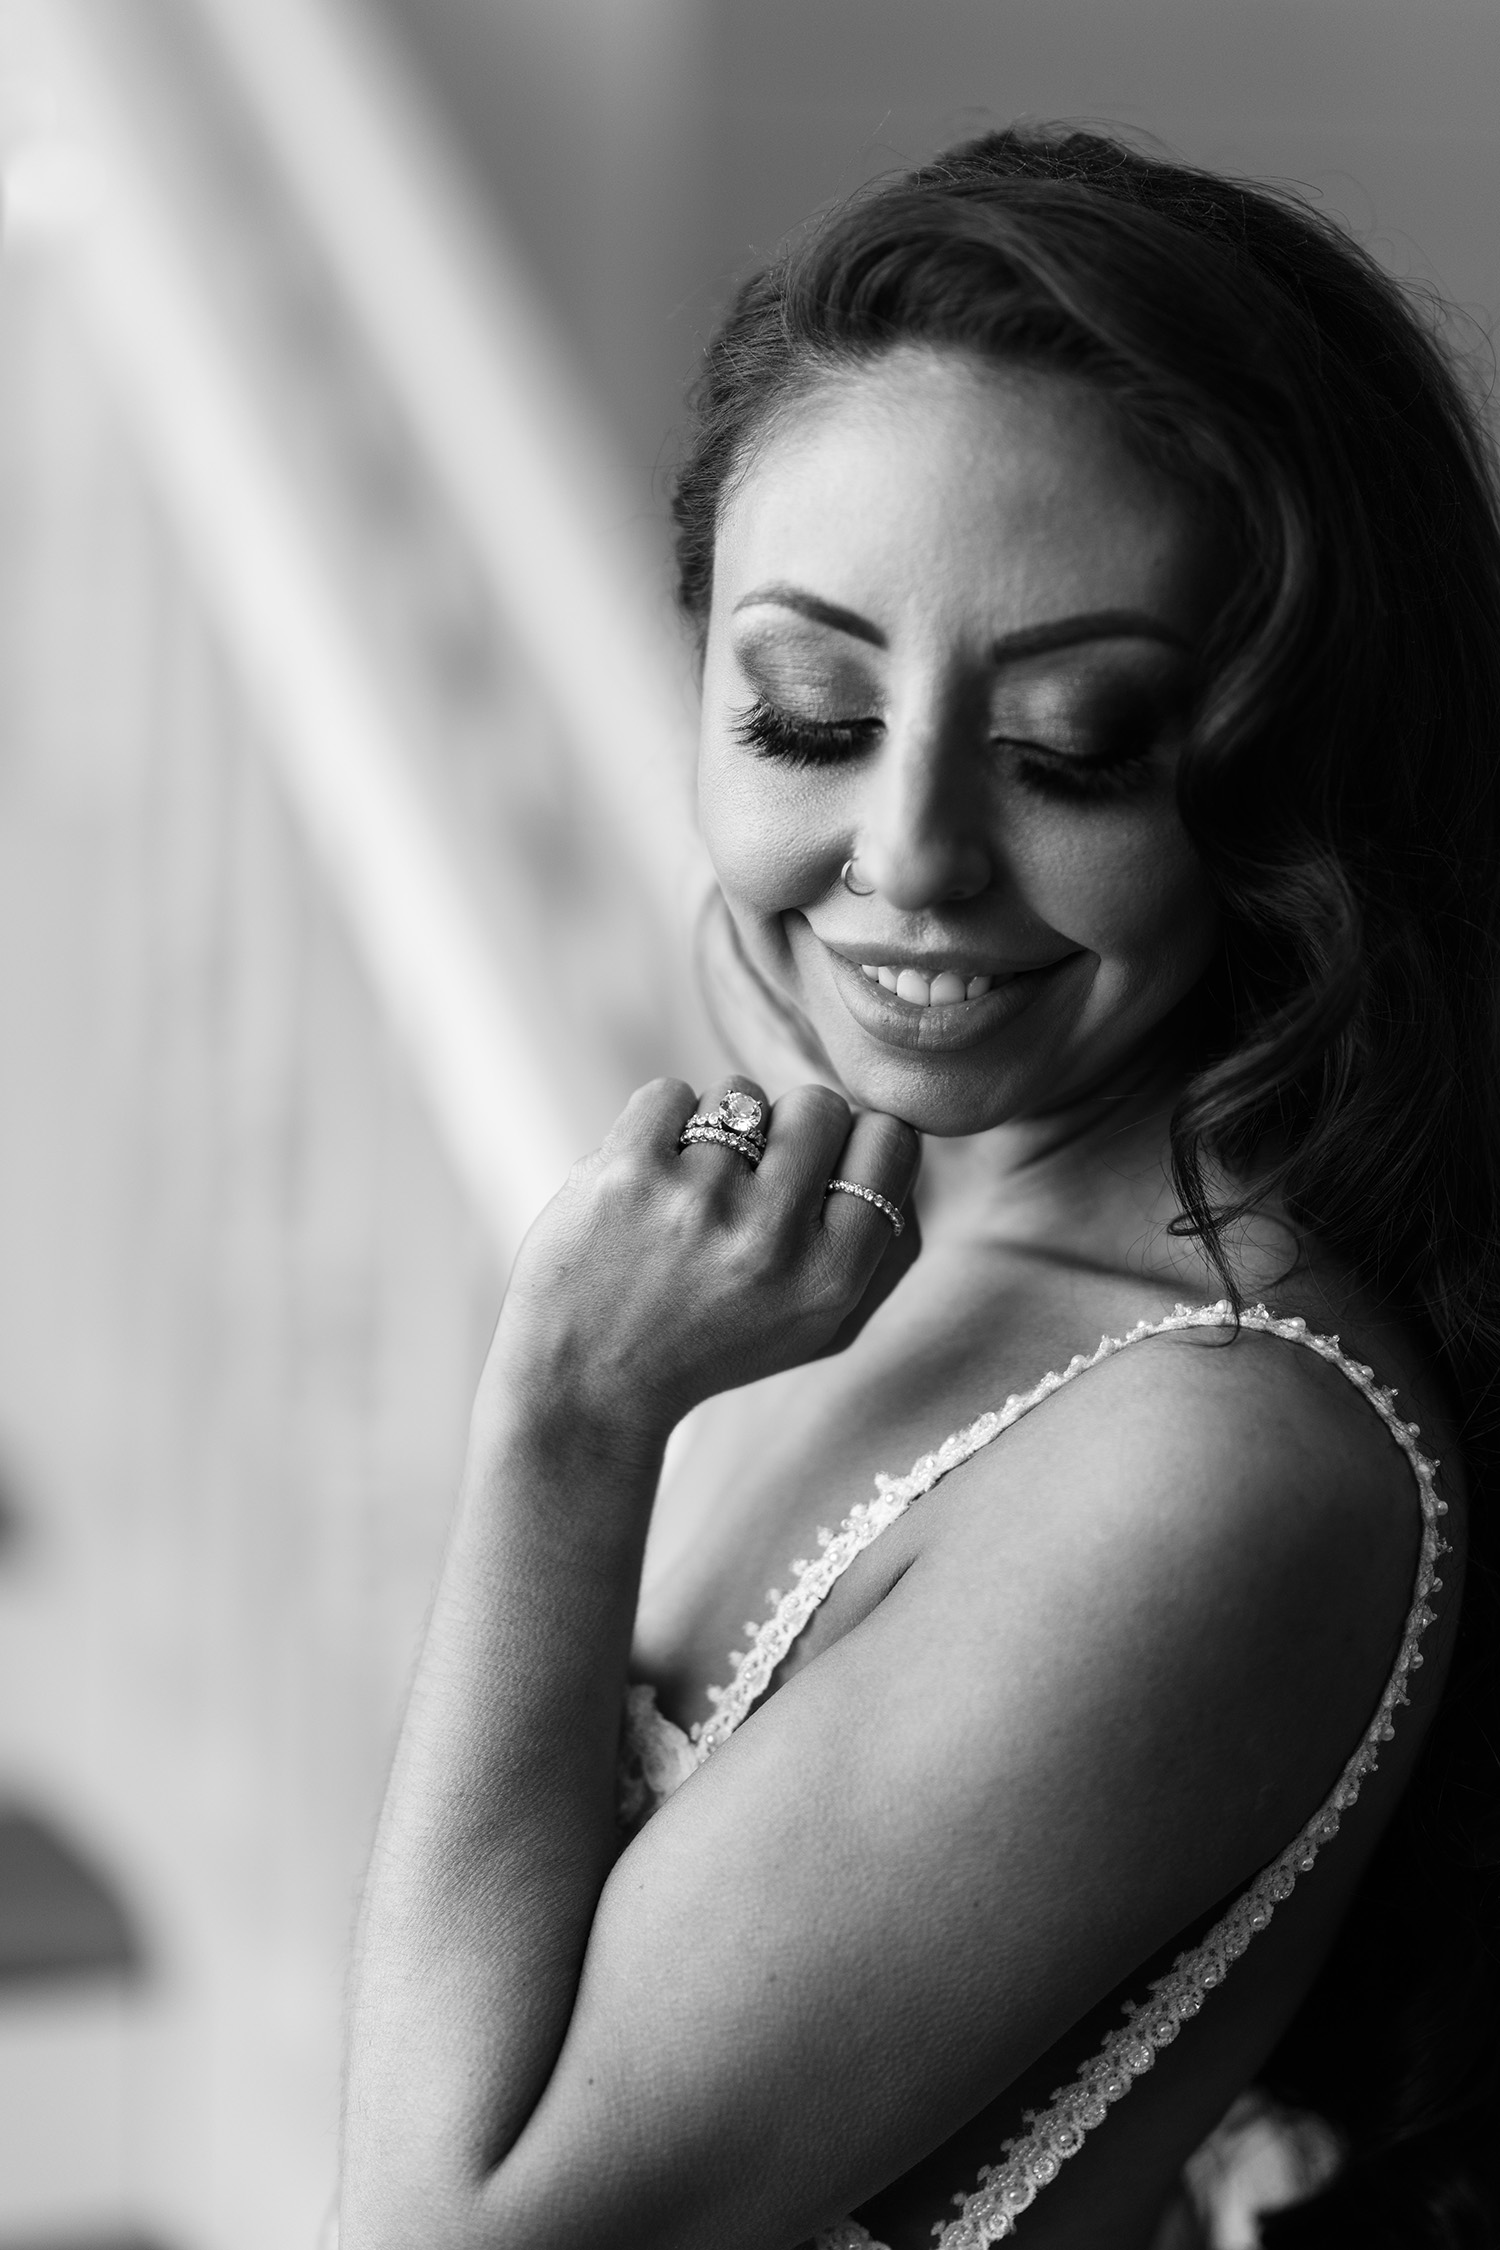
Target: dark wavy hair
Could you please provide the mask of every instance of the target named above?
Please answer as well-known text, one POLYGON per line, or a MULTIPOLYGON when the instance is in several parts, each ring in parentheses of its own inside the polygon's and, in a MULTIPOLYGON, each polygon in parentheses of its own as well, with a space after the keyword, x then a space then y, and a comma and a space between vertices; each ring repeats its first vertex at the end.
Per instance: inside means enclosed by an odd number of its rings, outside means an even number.
POLYGON ((1322 1975, 1262 2076, 1274 2093, 1319 2108, 1343 2132, 1349 2156, 1330 2190, 1265 2225, 1276 2250, 1463 2250, 1500 2243, 1500 1748, 1496 1672, 1500 1387, 1500 510, 1481 408, 1431 303, 1402 288, 1336 225, 1297 198, 1165 161, 1093 132, 1019 128, 985 135, 843 204, 743 286, 707 353, 673 501, 682 607, 701 633, 711 600, 715 528, 726 493, 782 412, 816 387, 910 344, 1083 377, 1110 401, 1125 441, 1214 512, 1237 566, 1203 653, 1200 694, 1179 774, 1180 809, 1222 905, 1223 948, 1184 1016, 1192 1069, 1171 1126, 1180 1230, 1198 1237, 1234 1297, 1224 1230, 1267 1192, 1421 1334, 1459 1414, 1474 1500, 1469 1571, 1454 1669, 1417 1771, 1322 1975), (1255 1181, 1238 1203, 1215 1194, 1225 1176, 1255 1181))

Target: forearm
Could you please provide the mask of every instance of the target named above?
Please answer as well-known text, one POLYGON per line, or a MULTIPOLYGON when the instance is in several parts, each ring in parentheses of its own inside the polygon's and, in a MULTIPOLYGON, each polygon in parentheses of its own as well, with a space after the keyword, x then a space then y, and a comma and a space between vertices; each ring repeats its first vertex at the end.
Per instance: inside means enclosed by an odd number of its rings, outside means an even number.
MULTIPOLYGON (((797 1089, 778 1104, 758 1169, 730 1151, 681 1145, 695 1097, 683 1083, 664 1079, 638 1091, 596 1154, 576 1165, 519 1250, 481 1391, 457 1519, 399 1750, 367 1887, 352 1994, 343 2187, 343 2250, 455 2250, 517 2237, 504 2215, 520 2137, 551 2081, 574 2013, 580 1968, 615 1851, 614 1766, 642 1554, 666 1433, 697 1401, 822 1352, 863 1298, 893 1237, 883 1217, 824 1189, 836 1163, 902 1197, 916 1165, 915 1136, 889 1119, 850 1125, 846 1105, 824 1088, 797 1089)), ((584 2061, 583 2106, 592 2104, 592 2060, 584 2061)))
POLYGON ((432 2237, 433 2219, 446 2206, 457 2220, 536 2106, 562 2042, 598 1894, 615 1854, 614 1767, 641 1556, 660 1455, 653 1441, 612 1431, 608 1418, 481 1402, 453 1533, 393 1772, 365 1896, 353 1986, 345 2138, 343 2250, 432 2237))

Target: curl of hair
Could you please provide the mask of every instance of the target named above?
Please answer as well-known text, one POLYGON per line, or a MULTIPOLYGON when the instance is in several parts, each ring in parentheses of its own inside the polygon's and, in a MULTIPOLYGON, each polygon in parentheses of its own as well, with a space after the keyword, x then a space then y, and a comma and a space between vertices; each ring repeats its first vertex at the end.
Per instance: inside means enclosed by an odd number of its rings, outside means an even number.
POLYGON ((845 204, 743 287, 708 351, 674 498, 681 606, 701 633, 711 601, 715 529, 728 492, 788 407, 904 346, 1081 377, 1110 401, 1124 440, 1211 511, 1233 556, 1232 589, 1207 637, 1194 724, 1178 772, 1181 811, 1222 905, 1223 949, 1183 1017, 1193 1068, 1172 1124, 1180 1230, 1198 1237, 1234 1297, 1224 1230, 1266 1192, 1421 1332, 1459 1411, 1474 1498, 1469 1574, 1454 1670, 1420 1765, 1324 1972, 1263 2074, 1276 2092, 1320 2108, 1344 2133, 1350 2155, 1331 2189, 1265 2226, 1276 2250, 1462 2250, 1500 2242, 1500 1370, 1500 516, 1482 417, 1432 316, 1335 225, 1297 199, 1149 156, 1097 133, 1018 129, 986 135, 845 204), (1238 1202, 1215 1187, 1227 1176, 1255 1181, 1238 1202))

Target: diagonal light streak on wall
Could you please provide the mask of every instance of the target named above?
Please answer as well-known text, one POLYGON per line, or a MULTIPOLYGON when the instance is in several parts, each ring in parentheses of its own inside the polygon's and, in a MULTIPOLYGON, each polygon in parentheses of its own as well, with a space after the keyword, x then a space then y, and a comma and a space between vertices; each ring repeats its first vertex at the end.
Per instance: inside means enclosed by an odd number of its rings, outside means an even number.
POLYGON ((694 848, 686 781, 690 768, 689 716, 678 653, 658 600, 656 558, 639 525, 641 507, 586 403, 545 307, 492 219, 482 221, 430 118, 368 19, 337 0, 195 0, 235 63, 238 80, 380 355, 383 366, 491 577, 509 624, 553 699, 651 902, 675 901, 692 875, 694 848))
MULTIPOLYGON (((173 518, 261 710, 286 791, 331 879, 372 982, 406 1046, 447 1152, 503 1258, 557 1182, 580 1136, 526 1014, 513 997, 400 725, 381 696, 335 568, 308 531, 305 498, 195 269, 167 175, 87 3, 48 9, 44 44, 59 87, 99 167, 90 220, 74 247, 84 295, 173 518)), ((500 577, 507 612, 521 611, 523 644, 581 721, 594 691, 576 660, 580 637, 617 670, 608 707, 613 768, 596 757, 598 786, 611 792, 615 829, 639 866, 643 899, 663 900, 686 862, 687 818, 666 784, 650 787, 651 758, 683 720, 665 658, 655 667, 640 631, 646 605, 611 587, 572 479, 576 462, 600 451, 577 441, 578 419, 544 411, 541 386, 497 398, 492 384, 508 353, 481 311, 455 320, 464 269, 434 283, 436 304, 407 302, 406 325, 425 336, 423 352, 401 349, 400 324, 359 269, 363 307, 418 409, 424 439, 442 432, 448 481, 457 490, 472 447, 485 557, 500 577), (562 608, 574 617, 566 647, 535 624, 562 608), (652 744, 621 742, 620 712, 629 707, 652 744), (436 377, 452 354, 452 392, 436 377), (568 458, 553 494, 548 472, 568 458)), ((277 0, 264 23, 307 50, 281 55, 289 87, 305 65, 314 87, 339 70, 331 24, 277 0)), ((357 146, 345 181, 374 243, 402 200, 402 147, 385 146, 385 185, 373 184, 376 150, 357 146)), ((419 293, 431 241, 406 229, 391 265, 398 297, 404 276, 419 293)), ((276 129, 277 155, 296 154, 301 113, 276 129)), ((667 914, 642 911, 665 960, 667 914)), ((340 266, 356 245, 334 229, 340 266)), ((302 147, 304 191, 317 170, 302 147)), ((244 53, 265 68, 252 37, 244 53)), ((360 110, 358 82, 345 95, 360 110)))

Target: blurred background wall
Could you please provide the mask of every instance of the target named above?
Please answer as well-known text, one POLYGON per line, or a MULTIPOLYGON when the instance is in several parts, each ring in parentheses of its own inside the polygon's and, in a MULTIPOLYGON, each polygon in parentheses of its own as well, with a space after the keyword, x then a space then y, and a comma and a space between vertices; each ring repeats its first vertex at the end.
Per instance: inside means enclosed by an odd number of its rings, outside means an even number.
POLYGON ((716 1066, 684 958, 697 867, 688 806, 690 683, 668 614, 660 504, 679 392, 733 279, 821 203, 960 134, 1015 115, 1119 119, 1195 160, 1303 183, 1401 273, 1445 289, 1482 337, 1500 300, 1499 0, 369 0, 8 0, 0 9, 0 140, 8 218, 0 313, 0 2245, 252 2250, 313 2241, 332 2188, 340 1986, 351 1908, 505 1263, 530 1210, 642 1075, 716 1066))
POLYGON ((1432 280, 1487 321, 1500 298, 1500 142, 1495 121, 1500 22, 1493 0, 628 0, 565 0, 373 0, 421 72, 485 194, 526 247, 603 406, 643 471, 656 464, 700 341, 733 280, 814 210, 876 173, 917 161, 954 138, 1017 118, 1112 120, 1146 132, 1188 160, 1304 185, 1401 271, 1432 280))

